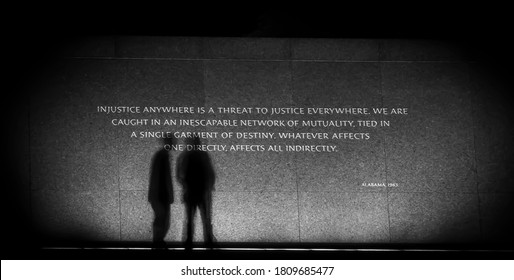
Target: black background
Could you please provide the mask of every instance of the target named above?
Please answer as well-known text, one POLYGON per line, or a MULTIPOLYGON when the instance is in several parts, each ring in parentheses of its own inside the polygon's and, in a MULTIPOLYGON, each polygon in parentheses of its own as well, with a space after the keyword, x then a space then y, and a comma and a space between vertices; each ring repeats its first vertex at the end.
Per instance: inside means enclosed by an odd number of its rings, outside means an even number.
MULTIPOLYGON (((20 93, 24 91, 26 84, 45 61, 53 56, 61 43, 74 37, 85 36, 179 36, 224 37, 281 37, 322 38, 368 38, 429 39, 449 41, 462 45, 473 58, 490 62, 498 75, 507 81, 511 79, 512 45, 511 41, 513 21, 509 8, 493 4, 449 3, 411 1, 410 3, 377 5, 368 1, 360 5, 343 1, 337 6, 308 6, 301 8, 279 8, 261 3, 243 6, 205 7, 199 2, 188 7, 180 6, 170 2, 166 5, 149 3, 134 5, 126 3, 116 5, 90 2, 69 6, 44 4, 37 6, 27 3, 2 7, 4 12, 2 42, 4 50, 3 66, 6 70, 3 99, 7 103, 4 119, 16 118, 17 105, 27 102, 20 93)), ((41 258, 31 250, 35 248, 27 219, 23 219, 24 213, 14 213, 9 209, 15 209, 20 200, 18 189, 22 187, 15 170, 11 170, 9 153, 4 161, 5 183, 3 190, 3 216, 2 259, 19 258, 41 258)), ((7 131, 16 131, 16 127, 8 127, 7 131)), ((490 255, 478 255, 479 259, 490 255)), ((9 141, 17 141, 13 136, 9 141)))

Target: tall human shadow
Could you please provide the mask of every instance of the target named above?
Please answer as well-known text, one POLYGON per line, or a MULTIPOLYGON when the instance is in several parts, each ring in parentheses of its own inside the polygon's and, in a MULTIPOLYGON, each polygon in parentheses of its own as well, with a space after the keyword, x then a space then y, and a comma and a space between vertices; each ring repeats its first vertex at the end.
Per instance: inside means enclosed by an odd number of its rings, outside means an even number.
POLYGON ((162 138, 162 148, 154 154, 151 164, 149 183, 148 198, 154 213, 153 228, 152 226, 154 248, 163 248, 167 246, 164 240, 170 227, 170 206, 174 200, 172 178, 170 162, 171 160, 171 154, 167 148, 174 143, 172 138, 162 138))
POLYGON ((195 138, 189 138, 186 142, 186 151, 182 152, 177 161, 177 179, 182 184, 183 190, 183 200, 185 204, 186 220, 186 236, 185 245, 186 249, 191 249, 193 244, 194 228, 194 221, 196 209, 199 208, 203 224, 204 234, 204 240, 208 248, 212 248, 214 244, 215 240, 212 227, 212 191, 214 190, 215 178, 215 172, 209 154, 205 151, 198 148, 201 143, 200 138, 195 138))

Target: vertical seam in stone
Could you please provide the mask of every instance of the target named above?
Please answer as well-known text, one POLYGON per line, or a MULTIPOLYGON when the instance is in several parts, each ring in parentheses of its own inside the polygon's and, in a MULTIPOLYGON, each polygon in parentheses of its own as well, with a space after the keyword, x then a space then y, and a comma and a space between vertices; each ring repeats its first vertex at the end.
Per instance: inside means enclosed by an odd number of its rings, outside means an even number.
POLYGON ((117 154, 118 168, 118 199, 119 217, 119 240, 122 241, 122 214, 121 203, 122 205, 121 196, 121 185, 120 187, 121 181, 120 176, 121 176, 120 172, 119 147, 117 147, 118 155, 117 154))
POLYGON ((482 240, 484 239, 483 232, 481 206, 481 204, 479 188, 478 167, 476 143, 476 135, 475 104, 473 101, 473 96, 474 88, 472 85, 471 71, 470 70, 469 63, 466 63, 466 68, 468 83, 467 82, 468 87, 467 92, 471 105, 471 117, 472 123, 473 145, 473 149, 474 169, 476 190, 477 200, 479 229, 480 239, 482 240))
MULTIPOLYGON (((388 229, 389 241, 390 243, 392 239, 391 232, 391 219, 390 215, 389 194, 389 188, 390 187, 386 187, 386 202, 387 209, 388 225, 388 229)), ((385 176, 386 182, 386 186, 387 186, 388 182, 388 173, 387 156, 386 141, 386 137, 385 132, 382 132, 382 137, 384 154, 385 176)), ((383 83, 383 66, 382 62, 379 62, 379 78, 380 84, 379 91, 380 89, 381 106, 384 107, 383 83)), ((380 56, 381 48, 382 44, 379 44, 379 54, 380 56)))
MULTIPOLYGON (((295 174, 295 181, 297 197, 297 204, 298 224, 298 239, 300 243, 302 242, 301 235, 301 213, 300 215, 301 209, 300 203, 299 184, 299 179, 297 167, 296 162, 296 161, 297 160, 293 160, 293 166, 295 174)), ((293 101, 293 89, 292 85, 293 83, 292 62, 290 62, 290 83, 291 95, 293 101)), ((295 155, 293 152, 293 158, 295 159, 295 155)))
MULTIPOLYGON (((297 200, 297 211, 298 223, 297 221, 298 229, 298 240, 301 244, 302 241, 301 236, 301 217, 300 210, 301 212, 300 201, 299 188, 299 184, 298 180, 299 180, 298 172, 296 164, 296 157, 294 153, 293 154, 292 168, 294 169, 297 200)), ((289 90, 291 94, 291 104, 293 105, 297 105, 292 103, 294 103, 294 87, 293 66, 293 62, 291 59, 288 64, 289 66, 289 90)), ((290 58, 292 58, 291 53, 291 39, 289 39, 289 42, 290 58)))
MULTIPOLYGON (((120 153, 120 143, 119 143, 121 139, 119 130, 115 135, 116 135, 116 149, 117 155, 116 160, 117 158, 118 186, 118 198, 119 218, 119 239, 121 243, 122 239, 122 210, 121 189, 121 174, 120 153)), ((115 41, 115 56, 117 56, 117 49, 116 45, 117 39, 115 41)))

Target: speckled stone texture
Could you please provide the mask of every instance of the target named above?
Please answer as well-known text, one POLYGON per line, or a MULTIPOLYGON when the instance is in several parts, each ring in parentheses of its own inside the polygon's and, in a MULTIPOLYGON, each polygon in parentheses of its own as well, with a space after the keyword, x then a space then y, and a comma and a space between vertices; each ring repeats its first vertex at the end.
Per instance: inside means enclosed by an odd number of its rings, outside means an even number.
MULTIPOLYGON (((271 107, 291 106, 290 77, 289 62, 251 61, 207 61, 205 65, 205 81, 206 107, 212 107, 216 109, 220 107, 271 107)), ((211 155, 216 169, 217 177, 217 189, 221 191, 274 191, 285 192, 296 191, 294 166, 292 154, 288 154, 268 152, 255 152, 243 153, 232 152, 228 153, 215 153, 211 155)), ((234 138, 230 139, 217 139, 208 142, 227 145, 244 144, 279 145, 279 140, 249 140, 234 138)), ((284 128, 254 127, 238 127, 236 128, 214 128, 207 131, 226 132, 275 132, 273 133, 283 132, 284 128)), ((208 118, 237 120, 243 118, 232 114, 215 113, 208 118)), ((274 119, 273 117, 252 114, 242 117, 245 119, 274 119)))
POLYGON ((291 105, 290 81, 291 77, 290 70, 288 62, 260 61, 207 61, 205 64, 205 83, 206 107, 260 107, 283 106, 291 105))
POLYGON ((202 42, 201 38, 173 37, 147 37, 120 37, 116 39, 116 56, 124 58, 175 58, 182 59, 201 58, 202 55, 201 50, 202 42))
POLYGON ((389 242, 388 214, 387 209, 387 194, 383 193, 332 192, 305 192, 301 194, 300 208, 301 242, 317 242, 321 241, 335 243, 357 243, 361 242, 380 243, 389 242))
POLYGON ((316 60, 339 61, 377 61, 379 53, 379 40, 349 39, 292 39, 291 42, 292 46, 291 47, 292 58, 296 60, 316 60))
POLYGON ((266 192, 250 191, 248 192, 216 192, 213 202, 213 207, 214 211, 213 215, 214 233, 218 241, 237 242, 244 240, 247 242, 298 242, 298 208, 297 192, 266 192))
POLYGON ((514 123, 514 116, 512 113, 512 89, 506 85, 505 79, 510 79, 513 77, 506 77, 498 75, 498 69, 492 69, 479 64, 471 65, 473 111, 476 154, 478 188, 480 192, 509 193, 514 193, 514 182, 513 175, 514 165, 512 143, 514 143, 514 131, 511 124, 514 123))
MULTIPOLYGON (((507 94, 512 90, 491 71, 475 63, 469 63, 456 45, 433 41, 381 40, 235 38, 101 37, 76 40, 63 47, 62 58, 43 70, 28 92, 27 127, 18 129, 27 148, 19 151, 27 164, 20 164, 20 174, 30 173, 30 182, 31 212, 39 232, 60 240, 117 241, 151 241, 154 212, 147 200, 152 158, 164 145, 159 139, 130 138, 131 133, 144 131, 281 132, 369 132, 370 140, 205 139, 204 144, 310 145, 319 143, 338 146, 335 153, 283 152, 210 152, 217 178, 213 198, 213 231, 219 242, 326 243, 425 243, 512 242, 512 228, 506 221, 512 211, 512 107, 507 94), (256 107, 365 107, 408 108, 408 115, 383 115, 238 116, 217 112, 213 114, 103 114, 96 112, 96 106, 127 106, 256 107), (271 128, 263 127, 211 128, 164 125, 129 127, 111 125, 112 118, 179 119, 205 119, 364 120, 391 121, 391 127, 364 128, 360 127, 331 128, 309 127, 271 128), (388 187, 380 184, 398 184, 388 187)), ((177 182, 175 169, 180 152, 169 152, 175 202, 171 206, 170 228, 165 240, 171 242, 184 241, 185 227, 184 205, 181 201, 182 186, 177 182)), ((195 242, 204 239, 201 221, 197 212, 195 242)), ((174 144, 184 144, 184 139, 174 139, 174 144)))
POLYGON ((479 210, 477 197, 473 194, 441 193, 389 193, 390 229, 391 241, 398 243, 408 242, 417 243, 470 243, 479 241, 480 237, 479 210))
POLYGON ((462 46, 449 42, 437 40, 390 40, 381 40, 380 57, 380 61, 462 61, 467 59, 463 51, 465 50, 462 46))
POLYGON ((408 191, 429 192, 433 191, 458 192, 476 192, 476 176, 475 171, 473 127, 469 89, 469 79, 466 65, 460 64, 432 63, 384 63, 382 67, 383 81, 384 107, 391 108, 408 108, 408 115, 390 115, 385 118, 391 122, 391 127, 384 128, 386 147, 388 181, 400 185, 390 191, 397 192, 408 191))
POLYGON ((32 192, 32 205, 34 222, 40 233, 44 233, 47 238, 55 239, 58 241, 120 241, 120 229, 119 222, 120 218, 119 205, 119 195, 118 191, 78 191, 56 190, 37 190, 32 192))
MULTIPOLYGON (((123 61, 121 70, 122 77, 119 82, 122 87, 119 94, 118 104, 126 104, 143 107, 148 106, 190 106, 194 107, 203 106, 204 102, 202 68, 202 63, 195 61, 123 61)), ((148 188, 151 161, 153 154, 163 147, 162 139, 148 138, 131 138, 132 132, 138 133, 143 132, 171 132, 188 130, 184 127, 164 125, 164 120, 183 118, 199 118, 196 114, 161 113, 142 113, 140 114, 123 114, 116 118, 126 118, 157 119, 161 120, 161 125, 128 126, 114 127, 108 123, 113 117, 104 115, 104 122, 109 128, 117 133, 117 138, 119 159, 120 185, 120 190, 144 190, 148 188)), ((178 152, 170 154, 170 161, 176 160, 178 152)), ((174 144, 180 144, 179 139, 173 139, 174 144)))
MULTIPOLYGON (((152 230, 154 217, 154 213, 148 201, 148 191, 121 191, 121 241, 148 241, 152 240, 152 230)), ((184 240, 183 232, 184 220, 184 206, 180 199, 180 192, 174 190, 175 201, 170 206, 170 227, 167 235, 165 241, 180 241, 184 240)), ((198 230, 195 233, 195 240, 204 238, 201 236, 202 228, 198 220, 195 224, 198 230)))
POLYGON ((244 59, 257 60, 261 59, 270 60, 284 60, 290 58, 289 40, 285 39, 265 38, 204 38, 203 40, 204 52, 205 58, 220 59, 244 59))
MULTIPOLYGON (((385 158, 383 137, 381 132, 373 128, 349 127, 340 128, 306 127, 302 126, 298 128, 296 132, 307 132, 312 133, 325 132, 329 133, 329 139, 320 141, 299 139, 294 144, 309 145, 320 143, 337 146, 337 153, 314 153, 302 152, 294 154, 299 190, 320 192, 329 191, 385 191, 385 188, 377 188, 361 187, 362 183, 369 182, 385 182, 385 158), (332 139, 333 134, 342 132, 370 132, 370 140, 332 139)), ((381 103, 380 86, 380 69, 378 63, 358 63, 312 62, 293 62, 293 85, 295 106, 300 107, 380 107, 381 103)), ((375 119, 375 117, 360 115, 303 115, 296 118, 302 121, 307 120, 345 120, 354 121, 375 119)), ((377 120, 382 119, 379 115, 377 120)))
POLYGON ((116 131, 107 125, 107 119, 102 115, 96 112, 96 107, 103 104, 112 104, 118 102, 119 63, 113 61, 95 60, 72 60, 63 61, 55 65, 55 70, 44 74, 42 80, 42 85, 30 95, 30 123, 31 175, 32 189, 71 190, 75 191, 98 190, 109 191, 118 190, 118 167, 117 140, 116 131))

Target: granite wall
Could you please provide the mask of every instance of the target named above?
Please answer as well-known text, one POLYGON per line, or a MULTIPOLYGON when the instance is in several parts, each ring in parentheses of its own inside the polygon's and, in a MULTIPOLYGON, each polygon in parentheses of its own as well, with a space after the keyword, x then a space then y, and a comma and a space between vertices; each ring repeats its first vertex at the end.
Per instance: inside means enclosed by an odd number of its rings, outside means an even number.
MULTIPOLYGON (((372 138, 366 141, 328 140, 323 142, 338 145, 337 153, 211 152, 217 178, 213 201, 214 234, 220 242, 411 243, 512 242, 513 228, 507 221, 514 203, 512 132, 509 93, 512 89, 484 66, 471 60, 455 45, 443 42, 387 40, 225 38, 106 37, 77 39, 61 46, 57 56, 33 77, 17 118, 19 131, 17 171, 30 187, 19 192, 39 234, 61 240, 122 241, 151 241, 153 212, 147 199, 151 157, 163 146, 155 139, 130 139, 130 133, 135 127, 113 127, 109 122, 112 117, 95 111, 101 105, 148 106, 262 107, 370 107, 409 108, 408 116, 388 116, 391 127, 360 129, 372 132, 372 138), (363 182, 397 183, 396 187, 362 187, 363 182)), ((166 240, 183 241, 184 207, 180 200, 181 186, 173 176, 175 200, 171 207, 171 227, 166 240)), ((285 129, 245 127, 236 131, 279 132, 285 129)), ((277 140, 238 140, 237 143, 282 144, 277 140)), ((308 132, 335 132, 339 129, 302 129, 308 132)), ((196 239, 202 240, 202 227, 197 219, 196 239)), ((170 158, 173 168, 180 153, 174 150, 170 158)), ((212 118, 237 118, 229 115, 216 114, 212 118)), ((312 143, 312 140, 293 140, 295 144, 312 143)), ((138 118, 155 118, 153 114, 142 114, 138 118)), ((222 132, 221 127, 208 130, 222 132)))

